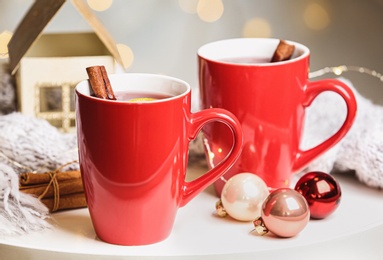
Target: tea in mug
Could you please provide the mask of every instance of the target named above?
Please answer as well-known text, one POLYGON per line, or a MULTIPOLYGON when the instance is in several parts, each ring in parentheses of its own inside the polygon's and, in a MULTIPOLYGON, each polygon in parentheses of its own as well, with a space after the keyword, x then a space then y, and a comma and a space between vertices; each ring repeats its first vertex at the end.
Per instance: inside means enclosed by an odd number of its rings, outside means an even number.
POLYGON ((271 58, 267 57, 233 57, 229 58, 221 59, 222 62, 225 62, 239 64, 260 64, 269 63, 271 62, 271 58))
POLYGON ((165 99, 171 97, 170 95, 155 93, 136 92, 124 91, 116 91, 115 94, 117 101, 137 102, 145 102, 157 100, 161 99, 165 99))

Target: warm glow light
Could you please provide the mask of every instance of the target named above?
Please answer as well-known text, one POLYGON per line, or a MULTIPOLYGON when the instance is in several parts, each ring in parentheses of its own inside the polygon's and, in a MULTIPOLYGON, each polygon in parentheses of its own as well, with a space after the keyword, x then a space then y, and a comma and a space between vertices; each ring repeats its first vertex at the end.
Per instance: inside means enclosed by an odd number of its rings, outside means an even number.
POLYGON ((206 22, 214 22, 221 18, 223 14, 224 10, 224 6, 221 0, 199 0, 197 6, 197 13, 200 19, 206 22))
POLYGON ((107 10, 112 5, 113 1, 114 0, 87 0, 87 2, 90 8, 96 11, 100 11, 99 12, 107 10))
POLYGON ((197 11, 198 0, 178 0, 178 3, 180 7, 184 12, 192 14, 195 14, 197 11))
POLYGON ((204 138, 203 143, 205 148, 208 155, 208 163, 211 168, 214 168, 215 167, 214 162, 214 154, 211 150, 209 143, 206 138, 205 140, 204 138))
POLYGON ((0 33, 0 58, 7 58, 8 56, 8 48, 7 46, 12 36, 12 33, 8 31, 2 31, 4 32, 0 33))
POLYGON ((117 48, 121 57, 123 64, 122 64, 125 69, 129 68, 132 64, 134 60, 134 55, 132 50, 131 49, 131 48, 124 44, 117 44, 117 48))
POLYGON ((252 19, 247 21, 244 26, 242 32, 243 37, 250 37, 248 38, 255 37, 262 37, 266 38, 271 37, 271 27, 268 21, 264 19, 260 18, 254 18, 252 19))
POLYGON ((336 69, 335 67, 333 71, 334 73, 334 74, 338 76, 342 74, 343 70, 342 71, 342 67, 336 67, 336 69))
POLYGON ((289 180, 287 178, 284 182, 284 184, 287 188, 289 185, 289 180))
POLYGON ((323 6, 322 6, 317 3, 311 3, 305 9, 303 18, 305 23, 308 28, 315 30, 322 30, 329 26, 330 22, 330 17, 328 13, 323 6))

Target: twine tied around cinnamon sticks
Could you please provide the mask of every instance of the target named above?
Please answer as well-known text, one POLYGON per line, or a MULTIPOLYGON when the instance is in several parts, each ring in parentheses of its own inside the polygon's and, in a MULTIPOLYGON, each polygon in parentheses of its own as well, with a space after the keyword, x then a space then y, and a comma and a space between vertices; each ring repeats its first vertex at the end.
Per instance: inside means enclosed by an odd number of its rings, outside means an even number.
POLYGON ((75 161, 64 164, 53 171, 42 173, 29 172, 20 174, 19 177, 19 190, 25 193, 37 196, 40 201, 47 206, 50 212, 55 212, 59 210, 79 208, 86 207, 87 205, 82 183, 81 174, 79 170, 62 172, 60 171, 67 166, 74 163, 79 163, 75 161))

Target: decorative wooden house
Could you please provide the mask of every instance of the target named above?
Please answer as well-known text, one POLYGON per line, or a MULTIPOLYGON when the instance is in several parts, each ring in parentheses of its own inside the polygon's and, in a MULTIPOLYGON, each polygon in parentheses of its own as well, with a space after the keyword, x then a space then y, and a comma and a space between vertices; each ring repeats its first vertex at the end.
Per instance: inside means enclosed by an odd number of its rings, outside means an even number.
POLYGON ((18 102, 18 110, 25 114, 47 119, 51 124, 66 132, 74 129, 75 119, 74 87, 80 81, 87 78, 86 67, 96 65, 104 65, 108 73, 113 73, 117 65, 122 63, 116 45, 106 30, 82 0, 72 0, 71 2, 93 29, 94 33, 76 33, 42 34, 42 31, 66 1, 62 0, 36 0, 17 28, 8 46, 10 68, 16 79, 18 102))

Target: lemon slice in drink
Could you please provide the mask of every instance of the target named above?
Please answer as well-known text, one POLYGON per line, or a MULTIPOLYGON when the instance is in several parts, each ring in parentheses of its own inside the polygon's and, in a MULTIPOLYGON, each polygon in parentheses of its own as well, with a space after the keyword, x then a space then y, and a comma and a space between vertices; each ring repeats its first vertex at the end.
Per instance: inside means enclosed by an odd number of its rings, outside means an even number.
POLYGON ((144 102, 157 100, 156 98, 140 97, 138 98, 134 98, 129 100, 129 102, 144 102))

